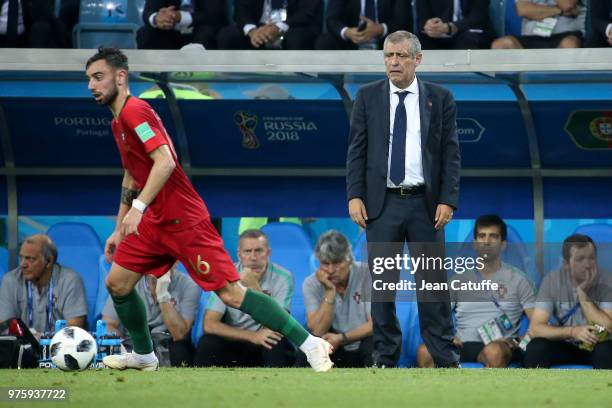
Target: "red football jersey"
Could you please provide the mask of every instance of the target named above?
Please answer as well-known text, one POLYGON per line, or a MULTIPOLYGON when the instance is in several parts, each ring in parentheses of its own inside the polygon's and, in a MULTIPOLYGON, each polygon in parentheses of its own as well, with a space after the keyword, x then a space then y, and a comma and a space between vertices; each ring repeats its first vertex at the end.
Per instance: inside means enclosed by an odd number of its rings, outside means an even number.
POLYGON ((172 153, 176 166, 173 172, 145 213, 143 220, 151 222, 163 229, 178 231, 192 226, 208 217, 208 211, 203 201, 197 193, 178 162, 174 146, 159 117, 147 102, 130 95, 118 117, 112 120, 112 129, 121 157, 123 167, 127 170, 134 179, 140 190, 145 185, 153 165, 153 161, 148 154, 163 145, 168 145, 172 153))

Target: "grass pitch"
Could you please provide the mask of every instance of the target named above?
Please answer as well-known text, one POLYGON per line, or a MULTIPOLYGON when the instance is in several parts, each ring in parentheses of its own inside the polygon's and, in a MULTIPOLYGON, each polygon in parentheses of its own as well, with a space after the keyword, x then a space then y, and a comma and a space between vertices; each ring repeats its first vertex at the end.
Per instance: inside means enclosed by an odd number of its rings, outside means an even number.
MULTIPOLYGON (((201 369, 181 368, 145 373, 130 371, 91 370, 77 373, 65 373, 58 370, 0 370, 0 387, 29 388, 67 388, 69 393, 68 402, 52 402, 55 407, 68 406, 118 408, 185 407, 237 407, 242 408, 269 407, 349 407, 353 408, 404 407, 532 407, 612 407, 612 372, 595 370, 459 369, 378 369, 336 369, 329 373, 317 374, 307 369, 235 369, 223 368, 201 369)), ((0 400, 0 407, 38 407, 51 404, 43 402, 8 402, 5 389, 0 400)))

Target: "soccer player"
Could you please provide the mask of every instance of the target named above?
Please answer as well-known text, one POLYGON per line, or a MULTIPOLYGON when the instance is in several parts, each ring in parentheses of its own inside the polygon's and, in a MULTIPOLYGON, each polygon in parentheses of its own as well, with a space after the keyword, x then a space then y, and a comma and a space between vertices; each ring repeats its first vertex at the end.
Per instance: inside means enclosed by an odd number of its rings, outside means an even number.
POLYGON ((115 230, 107 240, 105 246, 106 259, 113 262, 106 283, 119 318, 133 340, 134 349, 132 353, 104 357, 103 361, 108 367, 118 369, 134 368, 146 371, 156 370, 158 365, 148 328, 144 304, 134 287, 144 274, 163 275, 177 259, 183 263, 194 281, 206 291, 214 291, 225 304, 251 315, 254 320, 274 331, 281 333, 295 344, 305 353, 312 368, 318 372, 328 371, 333 366, 329 356, 332 348, 327 341, 311 335, 273 299, 262 293, 246 288, 238 282, 240 278, 223 246, 223 242, 211 223, 208 210, 180 166, 172 142, 159 117, 147 102, 130 95, 128 84, 128 59, 119 49, 101 47, 85 64, 89 90, 100 105, 108 106, 113 114, 112 131, 120 153, 124 170, 121 197, 115 230))

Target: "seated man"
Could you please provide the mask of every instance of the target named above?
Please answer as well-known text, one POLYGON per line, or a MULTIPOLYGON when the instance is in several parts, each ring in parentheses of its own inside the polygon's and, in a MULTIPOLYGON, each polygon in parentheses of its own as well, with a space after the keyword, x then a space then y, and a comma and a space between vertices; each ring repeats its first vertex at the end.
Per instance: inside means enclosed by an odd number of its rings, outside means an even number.
POLYGON ((587 34, 587 47, 604 47, 612 45, 612 0, 598 0, 590 2, 590 20, 587 26, 591 28, 587 34))
MULTIPOLYGON (((280 334, 258 324, 248 315, 237 309, 227 307, 213 292, 209 300, 204 320, 204 334, 201 338, 196 351, 195 365, 204 367, 213 366, 244 366, 285 367, 293 365, 289 354, 293 349, 289 341, 280 334)), ((237 267, 243 285, 272 297, 285 309, 289 311, 294 285, 293 278, 290 272, 270 261, 271 250, 264 232, 252 229, 245 231, 240 235, 237 254, 239 260, 237 267)))
POLYGON ((81 277, 75 272, 57 263, 57 249, 54 243, 47 235, 38 234, 27 237, 22 244, 19 252, 20 260, 20 266, 4 275, 0 289, 0 322, 13 318, 20 318, 32 331, 38 337, 44 333, 53 333, 55 329, 55 320, 66 320, 68 326, 76 326, 86 329, 87 306, 84 286, 81 277))
POLYGON ((491 42, 496 36, 489 17, 489 0, 469 0, 465 1, 453 0, 416 0, 416 7, 418 30, 416 30, 422 45, 422 49, 478 49, 489 48, 491 42))
POLYGON ((330 230, 320 236, 315 249, 315 254, 320 263, 319 269, 305 279, 303 285, 304 303, 306 308, 308 329, 315 335, 322 337, 332 344, 333 351, 330 357, 336 366, 340 368, 372 366, 373 336, 370 295, 371 280, 367 265, 354 262, 351 246, 346 237, 338 231, 330 230))
POLYGON ((601 369, 612 369, 612 341, 599 342, 598 333, 612 330, 612 281, 609 274, 599 270, 597 263, 597 249, 591 237, 580 234, 573 234, 564 240, 562 249, 563 263, 559 269, 548 274, 542 281, 529 329, 529 334, 532 339, 528 345, 525 360, 525 366, 531 368, 548 368, 554 365, 573 364, 585 364, 601 369), (550 317, 555 319, 552 325, 550 317))
POLYGON ((69 38, 70 34, 64 23, 54 15, 54 2, 47 0, 15 0, 0 1, 0 48, 6 47, 10 48, 19 47, 44 48, 65 48, 69 46, 69 38))
POLYGON ((522 19, 521 36, 504 36, 493 41, 491 48, 496 49, 518 49, 525 48, 529 49, 546 48, 581 48, 585 27, 586 9, 585 0, 515 0, 517 13, 522 19))
POLYGON ((327 32, 320 35, 317 39, 315 48, 319 50, 329 50, 376 49, 382 49, 383 41, 387 34, 400 30, 409 30, 411 10, 409 2, 401 0, 329 0, 327 7, 326 20, 327 32))
MULTIPOLYGON (((178 367, 192 364, 193 356, 193 349, 190 338, 191 330, 197 312, 200 296, 200 289, 189 277, 177 270, 177 263, 168 272, 158 279, 149 275, 139 281, 136 287, 137 291, 143 299, 145 305, 148 321, 148 326, 151 332, 157 353, 161 354, 160 365, 169 365, 178 367), (165 359, 162 350, 168 350, 169 356, 165 359)), ((106 321, 108 332, 116 332, 119 336, 123 336, 123 331, 110 296, 103 310, 102 319, 106 321)), ((131 348, 131 342, 129 338, 124 339, 124 344, 131 348)))
POLYGON ((261 49, 265 48, 295 50, 308 50, 313 48, 314 41, 321 29, 320 24, 322 17, 322 0, 235 0, 234 7, 234 23, 224 28, 219 32, 218 39, 219 49, 261 49))
POLYGON ((143 13, 144 26, 140 28, 137 34, 138 49, 178 49, 189 43, 200 43, 207 49, 216 49, 216 36, 221 27, 227 24, 227 9, 224 1, 216 0, 147 0, 143 13))
MULTIPOLYGON (((474 230, 474 246, 484 268, 468 270, 461 274, 457 273, 450 280, 476 283, 487 280, 498 285, 498 291, 451 291, 452 306, 456 317, 456 334, 454 341, 460 351, 460 362, 479 362, 490 368, 506 368, 510 362, 520 363, 522 359, 522 351, 518 347, 516 335, 523 312, 530 316, 535 302, 535 287, 522 271, 511 265, 502 262, 501 257, 507 246, 507 227, 504 221, 496 215, 485 215, 477 218, 474 230), (481 326, 493 324, 493 320, 505 324, 504 331, 499 330, 499 338, 489 337, 483 338, 481 326)), ((417 366, 422 367, 434 367, 433 361, 425 345, 421 345, 417 351, 417 366)))

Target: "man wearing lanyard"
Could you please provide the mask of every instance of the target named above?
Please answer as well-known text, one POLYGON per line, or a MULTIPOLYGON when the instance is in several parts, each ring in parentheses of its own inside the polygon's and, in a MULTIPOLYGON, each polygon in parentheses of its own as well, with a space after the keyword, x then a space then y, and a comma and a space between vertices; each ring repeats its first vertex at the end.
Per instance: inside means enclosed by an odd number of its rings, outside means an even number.
MULTIPOLYGON (((507 225, 498 215, 483 215, 477 219, 474 229, 474 245, 479 258, 483 260, 483 268, 465 271, 457 270, 451 281, 476 284, 488 280, 497 285, 498 290, 466 291, 451 291, 452 306, 456 317, 456 333, 454 340, 460 351, 460 362, 479 362, 490 368, 504 368, 511 362, 518 363, 522 361, 522 353, 515 341, 520 319, 523 314, 531 315, 535 301, 535 287, 522 270, 502 261, 501 257, 507 246, 507 225), (500 331, 493 331, 488 328, 498 326, 500 331)), ((419 367, 433 367, 433 361, 425 345, 421 345, 417 351, 417 363, 419 367)))
POLYGON ((612 341, 603 341, 598 337, 599 331, 612 331, 612 280, 610 274, 599 270, 597 263, 597 249, 591 237, 580 234, 573 234, 564 240, 562 249, 563 263, 559 269, 548 274, 542 282, 529 328, 529 334, 532 339, 527 348, 525 359, 525 366, 531 368, 548 368, 554 365, 573 364, 586 364, 598 369, 612 369, 612 341))
POLYGON ((47 235, 38 234, 26 238, 21 246, 19 254, 21 259, 19 267, 7 273, 3 279, 0 289, 0 322, 17 317, 22 319, 33 332, 40 334, 53 331, 55 321, 59 319, 67 320, 68 326, 76 326, 86 329, 87 304, 83 282, 77 273, 56 263, 57 257, 57 247, 47 235))

